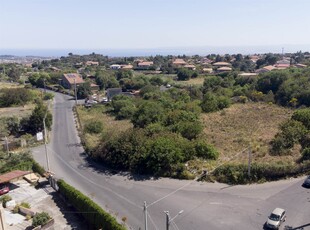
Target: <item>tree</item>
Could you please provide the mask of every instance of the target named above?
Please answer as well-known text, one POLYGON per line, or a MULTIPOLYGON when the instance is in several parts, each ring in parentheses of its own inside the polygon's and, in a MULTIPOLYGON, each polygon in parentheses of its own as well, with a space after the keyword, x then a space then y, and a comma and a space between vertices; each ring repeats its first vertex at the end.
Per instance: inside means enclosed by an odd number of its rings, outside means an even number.
POLYGON ((174 165, 178 163, 183 161, 184 157, 182 150, 172 138, 168 136, 161 136, 152 140, 150 144, 149 154, 147 159, 147 166, 148 172, 153 174, 156 175, 171 175, 173 166, 174 165))
POLYGON ((49 130, 50 130, 52 125, 52 115, 49 111, 46 105, 45 105, 41 102, 39 102, 36 106, 29 118, 24 128, 26 132, 28 132, 32 134, 36 134, 36 133, 44 130, 43 123, 44 117, 45 119, 46 128, 49 130))
POLYGON ((91 86, 90 82, 86 82, 78 86, 77 91, 77 97, 78 99, 82 99, 87 98, 90 94, 91 96, 91 86))
POLYGON ((145 101, 139 106, 137 110, 134 114, 132 120, 132 122, 136 128, 137 127, 143 128, 149 124, 158 122, 162 120, 164 111, 161 105, 155 102, 151 101, 145 101))
POLYGON ((182 68, 178 70, 177 76, 177 80, 181 81, 185 81, 190 79, 192 77, 193 73, 194 72, 190 70, 185 68, 182 68))
POLYGON ((292 114, 292 118, 293 120, 301 122, 310 132, 310 108, 304 108, 306 109, 302 109, 295 111, 293 115, 292 114))
POLYGON ((206 93, 203 98, 202 102, 201 103, 201 107, 204 112, 213 112, 218 110, 218 104, 217 99, 215 95, 210 93, 206 93))
POLYGON ((213 146, 207 143, 203 140, 199 140, 194 143, 195 152, 197 157, 200 157, 204 159, 215 160, 218 158, 219 154, 213 146))

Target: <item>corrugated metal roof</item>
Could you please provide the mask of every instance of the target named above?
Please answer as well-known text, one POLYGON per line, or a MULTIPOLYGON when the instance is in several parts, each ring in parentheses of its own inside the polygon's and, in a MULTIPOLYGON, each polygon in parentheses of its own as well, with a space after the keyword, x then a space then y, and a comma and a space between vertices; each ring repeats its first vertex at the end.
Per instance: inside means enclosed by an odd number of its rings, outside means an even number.
POLYGON ((13 170, 15 171, 11 171, 11 172, 0 175, 0 183, 5 183, 17 178, 21 177, 30 173, 32 172, 28 171, 24 171, 18 170, 13 170))

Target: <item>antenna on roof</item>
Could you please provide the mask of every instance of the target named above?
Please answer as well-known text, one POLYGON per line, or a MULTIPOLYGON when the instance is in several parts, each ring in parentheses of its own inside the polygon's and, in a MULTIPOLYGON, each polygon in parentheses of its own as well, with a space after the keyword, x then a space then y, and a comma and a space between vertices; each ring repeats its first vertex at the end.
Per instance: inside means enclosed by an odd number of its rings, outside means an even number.
POLYGON ((284 58, 284 47, 282 47, 282 58, 284 58))

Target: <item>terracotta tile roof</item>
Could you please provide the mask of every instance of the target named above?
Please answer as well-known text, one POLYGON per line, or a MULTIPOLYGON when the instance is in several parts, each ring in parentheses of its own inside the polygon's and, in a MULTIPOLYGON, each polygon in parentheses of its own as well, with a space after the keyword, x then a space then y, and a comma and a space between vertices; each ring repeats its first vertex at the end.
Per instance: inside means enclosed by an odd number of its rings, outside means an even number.
POLYGON ((121 68, 124 69, 133 69, 133 65, 128 64, 130 65, 121 65, 121 68))
POLYGON ((147 61, 138 63, 138 66, 149 66, 153 65, 153 62, 145 62, 147 61))
POLYGON ((270 65, 268 66, 263 67, 263 69, 270 71, 274 69, 275 69, 275 67, 270 65))
POLYGON ((300 64, 299 63, 294 65, 297 67, 302 68, 306 68, 307 66, 308 65, 300 64))
POLYGON ((5 183, 17 178, 22 177, 32 172, 28 171, 24 171, 18 170, 13 170, 15 171, 11 171, 11 172, 0 175, 0 183, 5 183))
POLYGON ((231 64, 226 62, 217 62, 212 64, 214 65, 212 66, 231 66, 231 64))
POLYGON ((233 69, 229 67, 221 67, 216 70, 221 71, 230 71, 233 69))
POLYGON ((93 61, 86 61, 86 63, 84 64, 89 65, 99 65, 99 62, 93 61))
POLYGON ((189 64, 183 66, 186 68, 196 68, 195 65, 189 64))
POLYGON ((84 83, 84 81, 80 75, 76 73, 67 73, 69 74, 64 74, 64 76, 70 84, 74 84, 74 80, 75 78, 75 82, 76 84, 80 84, 84 83))
POLYGON ((173 62, 174 65, 186 65, 187 63, 182 59, 175 59, 173 62))

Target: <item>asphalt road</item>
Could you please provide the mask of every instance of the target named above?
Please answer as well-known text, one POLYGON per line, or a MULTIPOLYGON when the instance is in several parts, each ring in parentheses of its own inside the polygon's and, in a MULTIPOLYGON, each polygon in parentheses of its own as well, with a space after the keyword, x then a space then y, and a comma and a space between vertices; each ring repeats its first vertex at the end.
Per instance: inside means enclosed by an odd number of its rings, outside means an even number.
MULTIPOLYGON (((62 178, 67 182, 89 196, 102 207, 115 215, 120 222, 123 217, 127 218, 126 222, 131 229, 144 229, 143 202, 147 200, 148 208, 148 230, 164 230, 166 217, 164 211, 169 211, 173 218, 179 211, 184 210, 182 214, 176 217, 171 224, 170 229, 190 230, 221 229, 243 230, 262 229, 267 217, 274 208, 279 207, 287 210, 287 221, 282 225, 281 230, 286 224, 296 229, 310 229, 310 190, 303 188, 302 184, 304 177, 262 184, 239 186, 230 186, 218 183, 203 183, 163 178, 158 180, 139 177, 133 177, 127 174, 115 174, 87 160, 83 152, 77 132, 72 110, 74 102, 70 97, 56 93, 53 105, 54 119, 51 141, 48 145, 48 153, 51 171, 55 173, 57 178, 62 178), (155 204, 151 204, 159 199, 155 204)), ((44 146, 33 149, 34 158, 46 168, 46 160, 44 146)))

